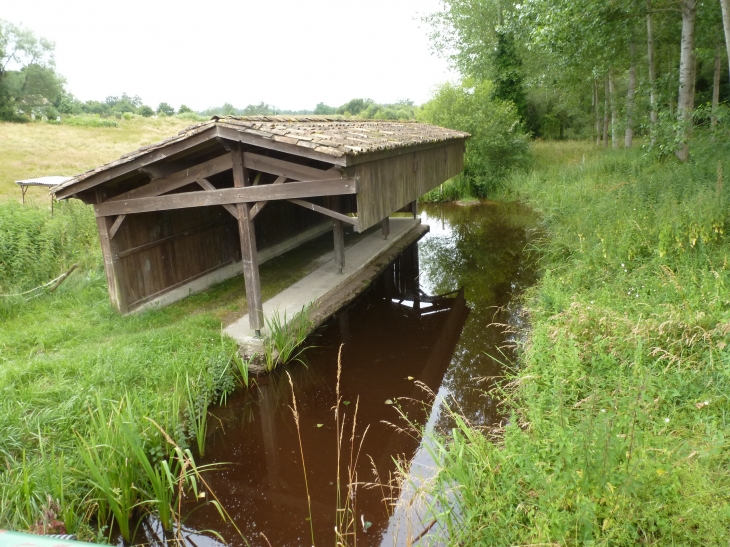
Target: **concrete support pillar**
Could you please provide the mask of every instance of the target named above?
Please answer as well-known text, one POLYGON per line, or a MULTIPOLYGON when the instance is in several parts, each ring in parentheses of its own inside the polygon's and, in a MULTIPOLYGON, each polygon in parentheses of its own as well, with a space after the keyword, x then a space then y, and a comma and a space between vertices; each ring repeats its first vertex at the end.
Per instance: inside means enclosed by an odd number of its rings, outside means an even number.
POLYGON ((417 218, 418 214, 418 204, 417 200, 414 200, 410 205, 411 212, 413 215, 413 219, 417 218))
POLYGON ((345 264, 345 255, 344 232, 344 226, 342 221, 335 219, 333 222, 334 250, 334 260, 336 269, 338 274, 342 274, 345 264))
MULTIPOLYGON (((245 288, 248 307, 250 328, 259 336, 264 325, 263 314, 263 306, 259 274, 258 257, 256 243, 254 224, 253 220, 250 216, 250 203, 237 203, 238 220, 245 288)), ((250 186, 251 182, 248 171, 243 165, 243 156, 240 144, 236 143, 232 151, 233 168, 232 166, 234 186, 238 188, 250 186)))
POLYGON ((382 219, 381 227, 382 231, 383 239, 387 239, 389 235, 390 230, 389 229, 389 217, 386 216, 386 217, 382 219))

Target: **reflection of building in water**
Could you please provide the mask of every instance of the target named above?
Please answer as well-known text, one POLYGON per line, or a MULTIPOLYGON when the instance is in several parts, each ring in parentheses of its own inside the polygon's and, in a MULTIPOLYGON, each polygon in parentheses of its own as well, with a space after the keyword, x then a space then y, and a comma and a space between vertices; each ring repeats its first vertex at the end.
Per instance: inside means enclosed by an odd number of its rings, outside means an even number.
MULTIPOLYGON (((343 343, 340 387, 342 419, 346 420, 343 440, 341 477, 346 477, 350 459, 350 446, 362 446, 356 465, 358 483, 374 481, 373 465, 384 483, 396 472, 394 458, 410 461, 419 445, 419 436, 400 433, 391 424, 403 427, 395 407, 399 407, 416 428, 424 425, 429 412, 422 402, 428 396, 420 386, 435 392, 439 388, 468 313, 462 290, 444 295, 428 295, 419 288, 417 245, 413 245, 391 264, 363 295, 318 332, 318 336, 307 343, 317 345, 306 352, 306 364, 287 367, 285 372, 262 377, 248 393, 231 396, 227 406, 212 411, 222 426, 208 441, 205 462, 232 462, 226 471, 209 474, 208 481, 251 545, 267 545, 259 535, 262 531, 274 546, 311 544, 308 504, 299 449, 299 439, 290 409, 291 397, 286 371, 292 376, 299 410, 301 441, 305 456, 315 540, 333 544, 334 535, 337 465, 338 457, 333 408, 336 397, 337 353, 343 343), (351 440, 353 415, 357 406, 356 434, 351 440), (242 418, 248 411, 251 421, 242 418)), ((354 499, 358 529, 357 541, 364 546, 379 544, 388 526, 389 507, 382 500, 388 489, 359 487, 354 499), (361 519, 373 523, 367 533, 362 532, 361 519)), ((231 526, 223 526, 214 507, 203 507, 191 515, 186 524, 193 529, 216 529, 233 545, 244 545, 231 526)), ((193 540, 201 547, 200 535, 193 540)))

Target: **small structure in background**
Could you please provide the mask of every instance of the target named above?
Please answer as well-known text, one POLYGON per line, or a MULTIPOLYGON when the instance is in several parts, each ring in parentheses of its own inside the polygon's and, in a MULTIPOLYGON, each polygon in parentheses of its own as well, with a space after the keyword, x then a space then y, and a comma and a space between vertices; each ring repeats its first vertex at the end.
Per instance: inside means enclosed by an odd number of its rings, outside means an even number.
POLYGON ((418 198, 462 171, 467 133, 414 122, 367 121, 327 117, 303 117, 267 116, 242 118, 228 116, 195 125, 162 142, 146 146, 119 159, 68 180, 52 190, 58 200, 74 197, 94 206, 111 299, 115 308, 124 314, 153 305, 162 305, 243 272, 249 313, 241 322, 258 337, 265 324, 259 273, 260 263, 326 232, 334 234, 334 260, 330 272, 323 272, 296 293, 305 300, 321 299, 346 278, 351 278, 403 235, 418 230, 417 221, 395 223, 389 216, 400 211, 415 213, 418 198), (349 265, 345 265, 344 227, 361 232, 379 224, 383 234, 348 251, 349 265))
MULTIPOLYGON (((22 203, 25 204, 25 197, 28 187, 33 186, 37 186, 44 187, 50 190, 52 188, 60 185, 72 179, 74 177, 64 176, 46 176, 14 181, 20 187, 22 196, 22 203)), ((51 193, 51 210, 53 214, 55 196, 51 193)))

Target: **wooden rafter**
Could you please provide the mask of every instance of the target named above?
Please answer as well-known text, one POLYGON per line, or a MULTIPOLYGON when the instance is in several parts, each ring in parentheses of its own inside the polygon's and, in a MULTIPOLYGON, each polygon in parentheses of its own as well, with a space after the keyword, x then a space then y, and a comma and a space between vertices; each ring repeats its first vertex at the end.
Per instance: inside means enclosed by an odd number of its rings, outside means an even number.
POLYGON ((217 128, 213 126, 184 140, 178 141, 159 149, 153 150, 132 160, 91 175, 83 180, 60 190, 56 194, 56 199, 63 199, 96 186, 104 182, 126 175, 143 167, 190 150, 197 147, 207 145, 218 133, 217 128))
POLYGON ((138 198, 158 196, 169 192, 195 182, 202 178, 208 177, 232 168, 231 154, 229 153, 214 159, 199 164, 193 167, 178 172, 163 178, 154 179, 146 185, 134 189, 108 200, 110 202, 138 198))
POLYGON ((290 202, 303 207, 317 212, 352 225, 358 228, 358 219, 355 217, 351 217, 326 208, 301 199, 289 199, 290 202))
POLYGON ((331 195, 356 194, 356 187, 354 179, 330 179, 287 183, 287 184, 251 186, 236 188, 227 188, 141 198, 135 198, 101 203, 94 206, 96 216, 108 216, 194 207, 240 203, 246 203, 282 199, 295 199, 331 195))

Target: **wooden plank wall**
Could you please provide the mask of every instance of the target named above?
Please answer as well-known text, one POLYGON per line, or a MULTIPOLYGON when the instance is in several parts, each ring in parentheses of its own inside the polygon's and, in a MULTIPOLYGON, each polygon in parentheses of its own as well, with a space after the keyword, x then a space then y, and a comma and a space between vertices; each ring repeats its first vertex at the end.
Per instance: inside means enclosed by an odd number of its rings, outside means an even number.
MULTIPOLYGON (((118 261, 119 285, 124 294, 127 312, 137 307, 171 290, 241 259, 241 254, 237 221, 220 206, 207 207, 128 215, 115 237, 118 251, 118 261)), ((325 217, 319 214, 287 202, 273 201, 255 218, 257 247, 261 250, 285 240, 311 227, 322 223, 325 217)))
POLYGON ((354 166, 355 174, 358 180, 357 208, 360 231, 364 230, 378 223, 385 217, 395 212, 459 173, 463 170, 464 142, 459 141, 420 151, 407 153, 385 159, 364 163, 354 166))

